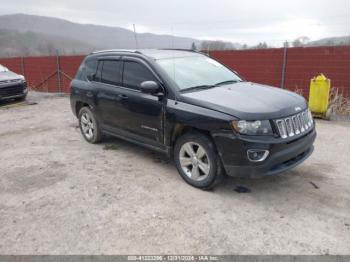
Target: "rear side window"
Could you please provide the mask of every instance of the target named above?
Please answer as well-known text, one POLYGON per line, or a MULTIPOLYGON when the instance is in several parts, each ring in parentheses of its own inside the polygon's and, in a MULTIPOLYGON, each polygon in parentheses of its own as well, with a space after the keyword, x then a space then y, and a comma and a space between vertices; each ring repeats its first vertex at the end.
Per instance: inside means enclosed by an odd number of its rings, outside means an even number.
POLYGON ((140 88, 140 84, 145 81, 155 81, 155 78, 149 69, 143 65, 139 63, 135 62, 131 62, 127 61, 128 62, 124 62, 124 67, 123 82, 124 86, 133 89, 139 90, 140 88))
POLYGON ((121 61, 111 60, 106 60, 104 61, 103 62, 101 76, 101 82, 108 84, 115 85, 121 85, 122 81, 122 68, 121 70, 122 63, 121 61))
POLYGON ((98 61, 96 60, 94 60, 90 59, 92 60, 87 60, 85 63, 85 72, 86 78, 90 81, 94 81, 95 79, 97 68, 98 61))

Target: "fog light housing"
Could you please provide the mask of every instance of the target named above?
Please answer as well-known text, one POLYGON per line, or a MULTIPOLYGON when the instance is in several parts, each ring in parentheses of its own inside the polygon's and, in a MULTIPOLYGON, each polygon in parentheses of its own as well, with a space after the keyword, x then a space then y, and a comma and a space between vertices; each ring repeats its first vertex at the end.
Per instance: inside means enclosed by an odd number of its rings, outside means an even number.
POLYGON ((249 161, 254 162, 261 162, 265 160, 268 156, 269 155, 269 151, 268 150, 256 149, 250 149, 248 150, 247 151, 247 156, 249 160, 249 161))

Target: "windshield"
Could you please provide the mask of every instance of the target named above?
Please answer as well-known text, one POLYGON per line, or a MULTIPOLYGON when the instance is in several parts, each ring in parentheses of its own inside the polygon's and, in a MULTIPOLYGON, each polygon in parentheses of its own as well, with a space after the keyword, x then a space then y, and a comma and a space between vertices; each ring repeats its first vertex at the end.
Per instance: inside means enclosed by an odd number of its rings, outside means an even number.
POLYGON ((5 72, 9 70, 5 67, 1 65, 0 66, 0 72, 5 72))
POLYGON ((175 82, 181 90, 189 89, 194 87, 205 86, 212 86, 216 85, 220 83, 223 84, 242 80, 237 75, 221 64, 214 60, 208 57, 204 56, 190 56, 188 57, 180 57, 161 59, 157 60, 157 62, 175 82))

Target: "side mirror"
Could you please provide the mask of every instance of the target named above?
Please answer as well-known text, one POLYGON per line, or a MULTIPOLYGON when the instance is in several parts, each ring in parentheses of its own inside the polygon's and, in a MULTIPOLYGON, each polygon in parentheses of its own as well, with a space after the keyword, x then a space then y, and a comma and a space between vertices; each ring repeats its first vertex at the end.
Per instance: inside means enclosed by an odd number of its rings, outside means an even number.
POLYGON ((159 90, 159 84, 153 81, 145 81, 141 83, 140 88, 141 92, 149 94, 154 94, 158 92, 159 90))
POLYGON ((93 81, 95 78, 95 74, 91 75, 87 75, 87 79, 90 81, 93 81))

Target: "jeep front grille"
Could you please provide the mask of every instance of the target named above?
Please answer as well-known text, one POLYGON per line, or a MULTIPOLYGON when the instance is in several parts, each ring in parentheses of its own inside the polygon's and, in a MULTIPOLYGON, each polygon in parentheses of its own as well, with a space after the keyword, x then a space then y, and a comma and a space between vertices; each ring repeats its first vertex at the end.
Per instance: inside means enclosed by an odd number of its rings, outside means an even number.
POLYGON ((311 128, 312 128, 313 124, 313 120, 311 114, 309 111, 310 110, 306 110, 302 112, 292 116, 281 119, 275 120, 275 123, 277 127, 279 134, 281 138, 285 138, 292 137, 299 134, 304 133, 311 128))

